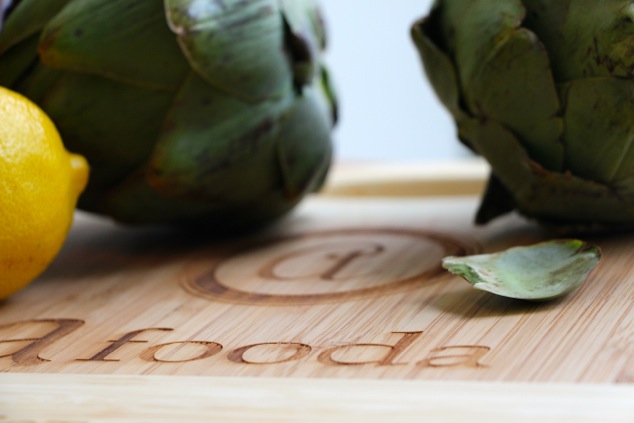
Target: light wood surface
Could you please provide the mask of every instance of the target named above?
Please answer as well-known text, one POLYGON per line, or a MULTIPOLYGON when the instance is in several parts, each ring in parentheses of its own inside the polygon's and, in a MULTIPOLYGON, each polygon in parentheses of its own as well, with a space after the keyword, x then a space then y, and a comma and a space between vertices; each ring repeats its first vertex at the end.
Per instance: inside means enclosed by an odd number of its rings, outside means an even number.
POLYGON ((631 423, 634 415, 633 389, 626 386, 583 384, 537 384, 403 381, 399 380, 359 380, 186 377, 180 376, 74 375, 28 375, 6 374, 0 387, 0 407, 11 416, 0 418, 0 422, 122 422, 302 422, 313 423, 354 422, 375 423, 379 422, 506 423, 560 423, 564 422, 585 423, 595 422, 631 423))
MULTIPOLYGON (((555 302, 527 303, 498 297, 475 290, 465 282, 440 270, 439 261, 445 255, 496 251, 513 245, 533 243, 553 236, 518 216, 509 216, 482 228, 471 224, 479 200, 473 195, 459 195, 455 183, 481 187, 486 169, 480 167, 432 195, 390 196, 381 181, 369 183, 373 196, 345 193, 353 174, 335 173, 326 194, 308 199, 290 216, 262 233, 240 239, 211 242, 205 236, 167 230, 126 228, 79 212, 64 250, 43 276, 25 290, 0 304, 0 421, 160 421, 156 410, 161 409, 175 421, 197 421, 209 416, 226 421, 247 421, 259 416, 270 421, 326 421, 363 416, 364 421, 405 421, 390 418, 442 417, 444 421, 503 421, 565 416, 584 421, 634 421, 634 282, 632 257, 634 241, 627 235, 591 239, 603 249, 604 258, 583 288, 555 302)), ((371 181, 382 171, 367 167, 358 171, 371 181)), ((429 190, 423 178, 413 177, 421 182, 414 192, 429 190)), ((438 174, 457 175, 448 167, 438 174)))
POLYGON ((358 162, 334 167, 329 177, 329 182, 320 194, 322 196, 349 196, 402 197, 480 195, 484 190, 489 167, 484 160, 475 158, 454 162, 442 162, 420 163, 416 162, 388 163, 358 162))

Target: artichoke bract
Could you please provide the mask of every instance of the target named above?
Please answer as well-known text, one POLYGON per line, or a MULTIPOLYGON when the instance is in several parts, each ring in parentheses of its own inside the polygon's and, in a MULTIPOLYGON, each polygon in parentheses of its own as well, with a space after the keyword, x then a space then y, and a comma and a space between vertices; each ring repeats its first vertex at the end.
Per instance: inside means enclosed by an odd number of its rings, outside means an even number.
POLYGON ((336 103, 323 59, 325 36, 323 21, 313 0, 15 0, 6 14, 0 35, 0 84, 18 91, 40 105, 56 124, 68 150, 85 155, 91 166, 91 179, 78 207, 114 217, 121 222, 144 224, 201 224, 212 230, 224 231, 266 223, 290 210, 302 197, 318 188, 325 178, 332 156, 331 131, 336 119, 336 103))
POLYGON ((492 171, 476 220, 482 224, 513 209, 545 223, 568 229, 621 228, 634 225, 634 7, 631 1, 615 0, 436 0, 428 16, 413 24, 412 35, 422 59, 425 71, 437 95, 456 121, 460 140, 490 163, 492 171))

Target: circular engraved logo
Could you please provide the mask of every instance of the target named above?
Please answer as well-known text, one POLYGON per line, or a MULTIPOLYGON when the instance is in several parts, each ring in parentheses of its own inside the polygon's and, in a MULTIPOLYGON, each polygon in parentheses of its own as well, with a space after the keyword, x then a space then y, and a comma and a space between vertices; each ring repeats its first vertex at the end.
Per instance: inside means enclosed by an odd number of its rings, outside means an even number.
POLYGON ((376 229, 349 229, 309 233, 273 240, 244 248, 217 261, 211 269, 183 282, 185 287, 192 294, 215 300, 261 304, 299 304, 348 300, 371 295, 382 295, 386 293, 435 281, 444 273, 441 267, 441 259, 446 256, 472 254, 479 249, 472 244, 442 234, 402 229, 380 228, 376 229))

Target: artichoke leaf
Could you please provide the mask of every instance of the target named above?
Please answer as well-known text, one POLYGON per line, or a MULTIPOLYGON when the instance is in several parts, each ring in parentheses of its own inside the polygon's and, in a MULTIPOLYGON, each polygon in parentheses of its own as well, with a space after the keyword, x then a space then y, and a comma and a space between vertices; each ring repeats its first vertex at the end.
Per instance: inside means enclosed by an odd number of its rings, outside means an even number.
POLYGON ((320 64, 318 59, 325 44, 325 29, 319 15, 317 6, 313 1, 305 0, 280 0, 284 19, 287 26, 286 41, 287 48, 292 63, 294 80, 297 87, 309 85, 314 78, 319 75, 320 64))
MULTIPOLYGON (((600 183, 578 177, 568 172, 562 173, 549 171, 530 159, 520 143, 512 132, 498 123, 471 119, 460 124, 459 129, 462 135, 477 145, 485 147, 479 152, 491 163, 494 174, 509 192, 513 192, 517 208, 522 213, 530 217, 538 217, 543 223, 563 225, 564 221, 571 230, 609 229, 613 226, 627 224, 634 220, 634 205, 624 201, 619 193, 610 187, 600 183)), ((489 205, 490 197, 485 197, 478 213, 484 216, 488 213, 485 209, 493 210, 500 206, 493 204, 489 205)))
POLYGON ((488 160, 494 170, 495 174, 509 191, 516 193, 526 188, 525 181, 533 179, 531 163, 525 150, 515 135, 509 129, 494 121, 473 118, 461 121, 458 126, 459 136, 470 143, 479 147, 478 152, 488 160))
POLYGON ((329 136, 332 124, 327 113, 323 108, 324 101, 318 98, 319 92, 313 88, 305 89, 303 95, 297 99, 288 116, 282 119, 278 136, 278 157, 286 195, 290 199, 298 199, 307 192, 313 191, 318 188, 329 167, 332 152, 329 136))
POLYGON ((287 21, 293 33, 302 34, 310 44, 311 50, 316 52, 325 50, 326 44, 326 32, 322 18, 317 4, 311 0, 280 0, 285 20, 287 21))
POLYGON ((441 46, 460 63, 464 64, 464 75, 476 76, 483 61, 500 40, 500 35, 513 31, 519 27, 525 16, 525 10, 522 0, 507 0, 502 2, 498 0, 453 0, 451 1, 439 1, 434 7, 439 27, 439 34, 443 34, 441 46))
POLYGON ((84 202, 95 211, 106 213, 111 216, 117 221, 130 224, 144 224, 188 222, 195 225, 197 217, 204 216, 211 217, 210 212, 214 209, 214 205, 206 202, 200 202, 179 198, 167 198, 156 192, 148 183, 144 171, 138 171, 128 176, 118 184, 105 191, 106 195, 100 195, 91 196, 90 191, 84 202), (152 211, 140 214, 139 210, 152 211))
POLYGON ((461 276, 476 288, 506 297, 527 300, 549 300, 570 293, 581 286, 587 279, 590 273, 599 262, 602 254, 598 247, 579 240, 554 240, 530 246, 514 247, 502 252, 461 257, 448 257, 442 260, 443 267, 455 274, 461 276))
POLYGON ((44 100, 49 93, 54 90, 58 80, 64 72, 62 72, 45 66, 40 63, 36 63, 33 67, 28 70, 16 83, 12 88, 21 93, 36 103, 41 105, 44 100))
POLYGON ((180 226, 190 225, 197 231, 204 230, 208 233, 226 236, 236 236, 243 231, 252 230, 269 222, 287 212, 297 203, 286 200, 279 189, 262 191, 259 196, 249 201, 236 202, 226 201, 203 201, 193 198, 180 198, 166 197, 152 188, 148 183, 146 176, 143 172, 136 172, 118 185, 109 190, 99 204, 101 213, 106 213, 118 221, 131 224, 159 224, 172 223, 180 226), (138 210, 146 210, 141 215, 138 210))
POLYGON ((421 56, 424 69, 439 99, 450 112, 455 119, 459 121, 468 116, 467 112, 462 109, 461 102, 460 93, 457 73, 453 64, 449 57, 437 44, 434 39, 434 30, 431 26, 431 18, 426 18, 414 24, 412 31, 412 36, 421 56))
POLYGON ((566 106, 564 117, 566 131, 564 137, 567 167, 575 175, 611 186, 618 192, 632 192, 634 188, 633 182, 634 170, 631 165, 634 161, 634 87, 634 81, 607 77, 597 77, 576 80, 564 85, 561 90, 566 106))
POLYGON ((457 0, 442 3, 432 16, 438 28, 435 32, 438 44, 454 57, 463 102, 471 116, 504 122, 516 134, 532 158, 551 170, 561 170, 563 162, 563 148, 559 139, 564 127, 558 115, 561 107, 554 79, 550 71, 549 59, 544 47, 534 34, 521 26, 525 16, 525 10, 521 1, 483 0, 479 1, 457 0))
POLYGON ((634 40, 634 6, 630 0, 603 0, 599 2, 591 0, 568 0, 555 2, 544 0, 522 0, 528 10, 526 25, 536 32, 551 53, 552 65, 558 82, 567 82, 580 78, 596 76, 613 76, 631 79, 634 75, 634 58, 631 47, 634 40))
POLYGON ((338 94, 329 72, 326 66, 322 65, 320 69, 321 77, 319 81, 321 90, 323 93, 323 99, 325 102, 324 106, 331 118, 331 121, 333 126, 337 123, 339 118, 338 101, 338 94))
POLYGON ((484 224, 492 220, 497 217, 513 211, 516 207, 515 201, 512 194, 508 190, 495 174, 492 173, 489 177, 484 194, 483 195, 482 204, 477 213, 475 219, 475 224, 484 224))
MULTIPOLYGON (((498 0, 454 0, 439 2, 434 7, 429 19, 433 20, 434 43, 454 59, 460 85, 463 90, 474 90, 470 86, 476 82, 490 62, 490 57, 496 55, 497 50, 506 43, 509 38, 520 26, 525 14, 525 10, 520 0, 508 0, 502 2, 498 0)), ((473 98, 465 98, 472 112, 478 111, 473 98)))
POLYGON ((0 54, 2 54, 12 47, 15 46, 30 37, 39 33, 42 29, 70 0, 20 0, 15 6, 1 28, 0 35, 0 54))
POLYGON ((255 0, 247 2, 239 0, 226 0, 219 2, 203 0, 165 0, 168 22, 171 29, 176 35, 179 43, 190 65, 201 77, 218 90, 237 96, 245 101, 256 102, 275 96, 283 95, 287 82, 293 79, 290 60, 285 51, 285 31, 283 17, 278 0, 255 0))
POLYGON ((254 192, 269 189, 279 182, 280 175, 277 171, 276 142, 282 118, 288 114, 295 100, 294 90, 289 82, 284 96, 279 99, 255 104, 246 103, 229 94, 216 90, 192 72, 175 98, 163 124, 163 128, 148 166, 148 177, 151 185, 165 195, 231 201, 252 197, 254 192))
POLYGON ((560 139, 563 131, 563 121, 558 115, 560 111, 560 103, 556 86, 549 68, 549 62, 546 52, 532 33, 523 29, 515 30, 487 61, 478 77, 465 83, 465 96, 471 99, 475 115, 505 123, 518 136, 531 158, 550 170, 557 171, 562 170, 563 165, 564 149, 560 139))
POLYGON ((159 135, 164 116, 174 98, 170 92, 148 90, 116 82, 98 76, 64 72, 57 80, 55 86, 41 100, 41 106, 54 120, 60 131, 65 134, 64 143, 70 151, 81 151, 91 163, 111 164, 121 169, 140 165, 147 160, 159 135))
POLYGON ((165 11, 161 1, 97 0, 81 0, 71 2, 47 24, 43 31, 39 49, 42 61, 47 65, 55 68, 97 75, 124 83, 156 90, 176 90, 189 71, 189 66, 180 50, 175 38, 165 23, 165 11))
POLYGON ((3 55, 3 59, 0 63, 0 86, 10 87, 14 85, 21 79, 27 76, 28 72, 33 64, 37 62, 37 46, 39 38, 36 34, 30 38, 8 50, 3 55))

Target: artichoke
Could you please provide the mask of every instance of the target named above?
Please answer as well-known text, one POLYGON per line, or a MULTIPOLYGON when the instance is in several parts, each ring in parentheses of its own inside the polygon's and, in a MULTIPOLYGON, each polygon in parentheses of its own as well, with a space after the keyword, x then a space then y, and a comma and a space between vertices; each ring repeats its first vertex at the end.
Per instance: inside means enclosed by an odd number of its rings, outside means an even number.
POLYGON ((82 209, 111 216, 122 222, 145 224, 202 224, 212 230, 225 231, 266 223, 290 210, 304 195, 317 189, 324 180, 332 155, 331 131, 336 118, 336 103, 322 60, 325 41, 324 24, 313 0, 16 0, 6 13, 0 35, 0 84, 24 94, 43 108, 57 126, 68 149, 86 156, 91 166, 91 180, 78 205, 82 209))
POLYGON ((425 71, 438 97, 456 121, 459 139, 491 164, 491 176, 475 221, 482 223, 513 210, 547 224, 568 229, 621 228, 632 226, 634 217, 634 6, 630 0, 436 0, 428 16, 413 24, 412 35, 421 56, 425 71))

